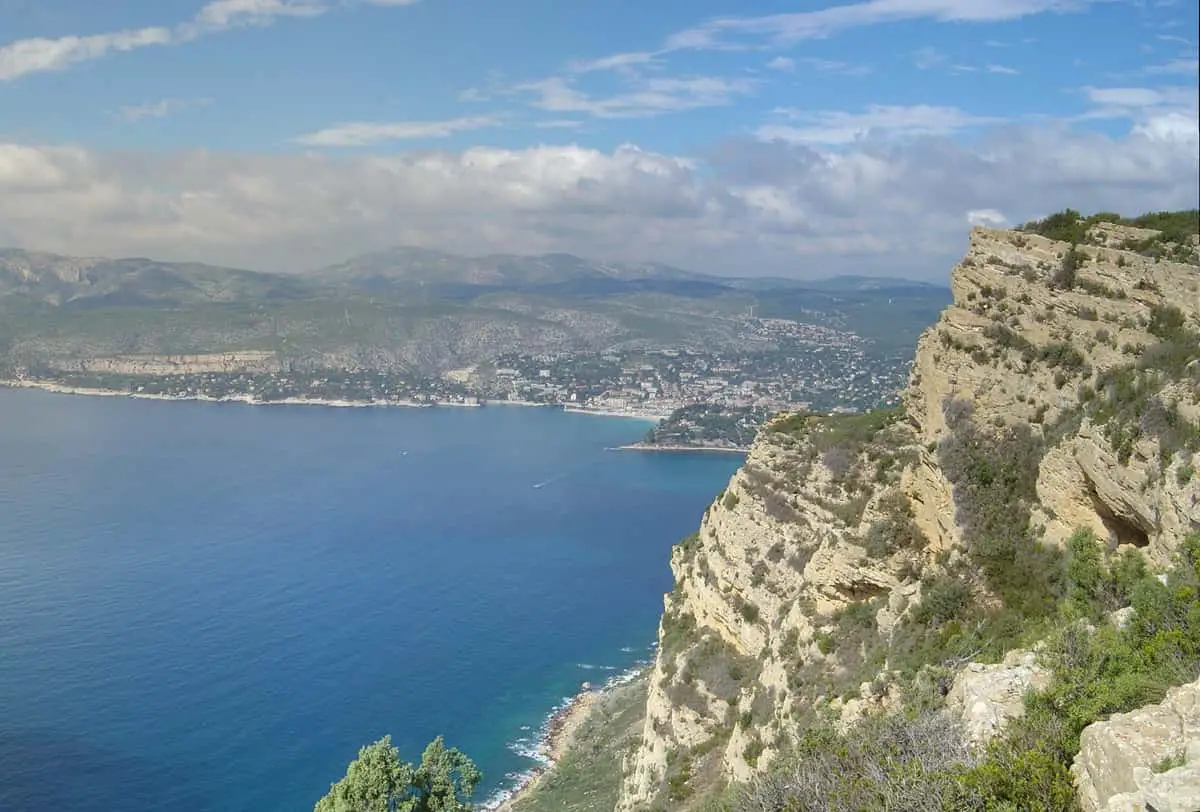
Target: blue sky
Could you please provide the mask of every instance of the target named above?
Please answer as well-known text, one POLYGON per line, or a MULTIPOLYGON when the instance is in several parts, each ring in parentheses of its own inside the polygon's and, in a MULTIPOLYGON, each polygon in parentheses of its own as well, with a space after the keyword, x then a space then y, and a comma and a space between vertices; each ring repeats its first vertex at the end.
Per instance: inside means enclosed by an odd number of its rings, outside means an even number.
POLYGON ((0 0, 0 202, 0 243, 79 253, 140 253, 288 269, 402 241, 463 252, 565 250, 601 257, 671 261, 707 270, 822 275, 845 270, 938 277, 973 223, 1001 225, 1068 205, 1084 209, 1195 205, 1197 190, 1197 3, 1184 0, 875 0, 844 4, 774 0, 607 0, 417 0, 0 0))

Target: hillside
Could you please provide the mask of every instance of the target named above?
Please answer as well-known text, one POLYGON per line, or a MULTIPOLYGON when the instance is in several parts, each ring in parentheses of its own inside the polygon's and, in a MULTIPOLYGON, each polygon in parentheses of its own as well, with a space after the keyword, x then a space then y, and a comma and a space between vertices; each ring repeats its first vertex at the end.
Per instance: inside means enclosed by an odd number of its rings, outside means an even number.
MULTIPOLYGON (((1072 211, 1019 230, 974 229, 966 254, 951 272, 953 302, 921 337, 901 409, 842 417, 801 414, 779 417, 760 432, 745 464, 707 510, 697 533, 677 545, 671 559, 675 589, 666 597, 640 743, 627 758, 618 812, 741 804, 741 809, 865 809, 851 801, 892 786, 890 769, 922 796, 892 801, 892 809, 1073 808, 1070 768, 1084 724, 1163 698, 1167 687, 1200 677, 1200 271, 1194 213, 1123 222, 1113 214, 1083 221, 1072 211), (1051 693, 1030 706, 1040 713, 983 754, 966 747, 964 733, 932 712, 971 674, 1014 676, 1006 714, 1019 713, 1021 692, 1036 685, 1051 693), (1134 621, 1113 627, 1104 615, 1131 602, 1134 621), (858 722, 865 712, 903 712, 886 721, 858 722), (1046 641, 1038 656, 1014 650, 1046 641)), ((1187 756, 1152 767, 1141 758, 1144 775, 1183 776, 1187 756)), ((1133 778, 1124 762, 1091 809, 1133 778)), ((1187 723, 1200 753, 1200 718, 1187 723)), ((1095 796, 1086 763, 1076 771, 1095 796)))
POLYGON ((408 248, 358 257, 340 265, 307 274, 277 274, 140 259, 82 258, 0 249, 0 363, 54 369, 98 368, 135 370, 160 364, 165 356, 202 356, 216 353, 257 360, 245 369, 370 369, 435 374, 516 352, 528 354, 654 348, 754 351, 767 350, 750 313, 827 326, 869 339, 880 357, 907 350, 949 297, 943 288, 902 281, 829 280, 810 289, 795 282, 708 277, 660 265, 604 265, 568 255, 466 257, 408 248))

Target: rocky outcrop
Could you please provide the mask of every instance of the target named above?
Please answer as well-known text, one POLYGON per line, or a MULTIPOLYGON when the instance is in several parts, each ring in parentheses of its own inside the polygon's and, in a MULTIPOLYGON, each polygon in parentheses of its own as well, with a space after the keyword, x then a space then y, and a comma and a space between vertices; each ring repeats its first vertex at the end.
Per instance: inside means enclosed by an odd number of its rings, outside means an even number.
POLYGON ((947 708, 961 717, 968 740, 973 745, 982 745, 999 733, 1007 720, 1024 715, 1023 698, 1026 692, 1047 687, 1050 675, 1038 665, 1035 652, 1018 650, 1009 653, 1000 664, 969 663, 957 676, 947 697, 947 708))
POLYGON ((282 371, 283 367, 275 352, 257 351, 168 355, 137 355, 80 359, 58 359, 53 364, 53 368, 61 372, 159 376, 164 375, 244 372, 249 373, 265 373, 282 371))
MULTIPOLYGON (((969 570, 962 507, 944 462, 946 445, 966 419, 976 433, 959 444, 1010 430, 1028 431, 1037 487, 1008 518, 1035 539, 1059 545, 1082 526, 1110 545, 1139 548, 1153 565, 1166 565, 1183 535, 1200 525, 1200 363, 1180 367, 1171 330, 1200 330, 1200 274, 1195 266, 1154 259, 1121 248, 1146 236, 1103 224, 1078 249, 1031 233, 974 229, 966 255, 951 273, 954 302, 919 341, 903 408, 893 413, 834 418, 800 415, 781 417, 762 429, 743 467, 705 513, 698 534, 677 546, 671 560, 676 586, 666 599, 641 744, 628 756, 618 812, 685 806, 709 786, 748 779, 769 765, 783 744, 823 708, 849 719, 895 703, 889 648, 942 572, 969 570), (1150 352, 1166 355, 1151 359, 1149 373, 1138 366, 1150 352)), ((972 666, 947 686, 975 741, 982 741, 1021 710, 1020 694, 1046 680, 1028 652, 1015 652, 1002 665, 972 666)), ((992 600, 976 579, 976 600, 992 600)))
POLYGON ((1090 725, 1081 734, 1081 747, 1072 768, 1082 809, 1086 812, 1193 812, 1200 809, 1200 681, 1169 690, 1164 701, 1090 725))
POLYGON ((830 650, 827 636, 835 615, 849 605, 876 598, 879 607, 856 621, 864 636, 889 619, 918 588, 911 574, 912 550, 869 555, 865 546, 870 526, 890 515, 888 503, 852 497, 867 477, 893 483, 891 493, 898 494, 900 463, 896 455, 915 457, 909 428, 895 415, 870 426, 865 420, 852 440, 822 452, 824 426, 783 419, 762 432, 745 465, 705 515, 698 535, 677 547, 671 562, 678 586, 667 599, 660 631, 660 650, 652 676, 643 743, 630 760, 620 808, 633 809, 666 798, 676 766, 687 762, 689 776, 705 772, 694 760, 706 761, 727 779, 744 780, 775 756, 775 736, 798 723, 812 708, 806 674, 827 673, 856 707, 878 701, 868 683, 876 672, 830 650), (869 459, 884 447, 890 460, 869 459))
MULTIPOLYGON (((1046 539, 1059 543, 1080 527, 1090 527, 1112 543, 1142 546, 1153 561, 1166 565, 1175 540, 1200 525, 1200 478, 1178 476, 1182 468, 1196 469, 1197 454, 1180 454, 1143 429, 1118 436, 1075 414, 1082 399, 1091 398, 1105 374, 1136 363, 1145 349, 1160 340, 1150 329, 1155 307, 1177 306, 1194 327, 1200 319, 1200 277, 1195 266, 1154 260, 1129 251, 1093 246, 1079 247, 1076 286, 1066 289, 1053 283, 1069 246, 1034 234, 974 229, 967 253, 951 274, 954 302, 919 343, 907 400, 910 414, 924 442, 938 442, 948 429, 942 407, 948 396, 970 399, 981 422, 1028 423, 1050 429, 1061 421, 1076 420, 1078 428, 1048 452, 1039 469, 1037 523, 1045 525, 1046 539), (1173 465, 1163 466, 1164 453, 1173 465)), ((946 483, 934 463, 912 472, 913 496, 936 511, 923 521, 942 546, 960 541, 946 483)), ((1200 375, 1195 371, 1159 399, 1175 405, 1176 415, 1193 423, 1200 421, 1200 375)), ((1106 236, 1122 227, 1102 226, 1106 236)))

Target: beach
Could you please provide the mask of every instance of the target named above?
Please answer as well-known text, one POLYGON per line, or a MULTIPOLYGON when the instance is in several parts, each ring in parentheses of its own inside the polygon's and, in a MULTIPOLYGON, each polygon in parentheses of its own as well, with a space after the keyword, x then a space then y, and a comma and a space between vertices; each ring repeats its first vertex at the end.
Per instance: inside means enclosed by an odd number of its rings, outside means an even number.
POLYGON ((598 416, 630 418, 648 422, 659 423, 668 416, 660 413, 634 410, 625 410, 594 408, 583 406, 568 405, 563 406, 564 411, 571 413, 587 414, 598 416))

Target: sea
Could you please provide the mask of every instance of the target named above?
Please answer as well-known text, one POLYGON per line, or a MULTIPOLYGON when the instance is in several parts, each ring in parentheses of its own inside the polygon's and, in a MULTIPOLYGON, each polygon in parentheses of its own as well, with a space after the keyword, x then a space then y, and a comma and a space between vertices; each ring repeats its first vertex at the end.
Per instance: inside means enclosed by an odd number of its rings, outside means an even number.
POLYGON ((538 735, 550 713, 582 685, 602 685, 652 658, 657 621, 670 582, 670 545, 696 529, 705 509, 741 462, 739 455, 614 452, 607 449, 642 438, 646 422, 531 408, 346 408, 153 401, 0 389, 0 812, 87 809, 109 812, 310 810, 362 747, 388 733, 409 761, 437 734, 472 757, 486 775, 476 800, 498 799, 534 766, 538 735))

